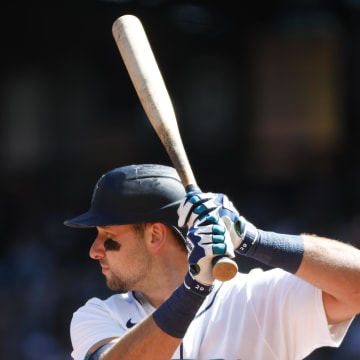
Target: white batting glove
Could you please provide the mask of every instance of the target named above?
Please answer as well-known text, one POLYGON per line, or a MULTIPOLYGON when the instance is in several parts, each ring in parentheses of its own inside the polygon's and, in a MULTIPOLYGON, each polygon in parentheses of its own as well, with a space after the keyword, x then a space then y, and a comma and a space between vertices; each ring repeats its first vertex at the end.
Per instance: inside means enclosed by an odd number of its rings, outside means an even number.
POLYGON ((258 231, 254 225, 247 221, 244 217, 239 215, 239 213, 233 204, 225 194, 216 193, 189 192, 178 208, 178 217, 179 215, 178 225, 181 227, 188 225, 189 229, 195 221, 210 213, 214 216, 222 219, 230 235, 233 246, 236 252, 245 255, 256 241, 258 237, 258 231))
POLYGON ((178 226, 182 228, 187 225, 189 229, 194 223, 198 219, 215 209, 220 205, 215 203, 216 197, 217 199, 217 194, 211 193, 205 193, 198 191, 194 191, 192 192, 188 192, 178 208, 177 212, 178 214, 178 226))
POLYGON ((186 239, 186 243, 188 251, 189 273, 185 280, 185 284, 191 291, 204 296, 214 282, 213 269, 214 259, 219 256, 224 256, 233 257, 235 256, 230 236, 222 219, 218 217, 215 210, 197 220, 189 230, 186 239))
POLYGON ((233 204, 226 195, 222 194, 218 194, 218 199, 217 197, 216 202, 221 204, 218 210, 220 218, 223 220, 229 233, 230 233, 232 243, 236 252, 240 253, 242 255, 246 255, 253 245, 254 245, 258 238, 258 231, 256 227, 245 219, 242 215, 241 217, 233 204))

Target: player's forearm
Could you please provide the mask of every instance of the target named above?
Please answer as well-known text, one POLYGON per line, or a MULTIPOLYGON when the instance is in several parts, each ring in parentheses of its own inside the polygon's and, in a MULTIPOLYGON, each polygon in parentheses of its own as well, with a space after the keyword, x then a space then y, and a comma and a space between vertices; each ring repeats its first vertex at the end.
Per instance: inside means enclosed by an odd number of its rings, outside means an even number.
POLYGON ((353 314, 360 313, 360 250, 348 244, 338 241, 310 235, 304 235, 304 255, 300 266, 296 275, 311 283, 324 291, 324 301, 328 314, 328 318, 335 322, 353 316, 353 314))
POLYGON ((208 286, 202 285, 200 291, 198 288, 199 283, 188 273, 185 278, 185 282, 175 290, 173 294, 158 308, 154 311, 152 315, 136 325, 127 333, 123 336, 102 360, 129 359, 170 359, 181 342, 189 326, 205 298, 211 292, 212 286, 208 286))
POLYGON ((113 347, 101 356, 100 360, 120 360, 149 359, 166 360, 171 359, 182 340, 171 336, 167 334, 159 328, 151 315, 135 326, 117 341, 113 347))
POLYGON ((243 221, 242 236, 242 240, 235 250, 241 255, 248 256, 272 267, 281 268, 302 278, 330 294, 336 299, 349 299, 349 301, 355 300, 360 311, 360 300, 356 297, 360 296, 360 250, 351 245, 340 241, 308 234, 296 235, 284 234, 260 230, 247 221, 243 221))

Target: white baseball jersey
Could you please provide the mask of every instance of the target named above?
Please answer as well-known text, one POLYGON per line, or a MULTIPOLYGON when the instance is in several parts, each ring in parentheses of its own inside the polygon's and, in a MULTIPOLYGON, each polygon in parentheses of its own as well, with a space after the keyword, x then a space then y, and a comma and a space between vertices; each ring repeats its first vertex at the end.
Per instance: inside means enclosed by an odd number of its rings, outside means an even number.
MULTIPOLYGON (((353 319, 336 325, 329 326, 326 319, 320 290, 293 275, 279 269, 265 271, 255 269, 246 274, 238 273, 235 278, 226 282, 216 282, 213 291, 205 300, 188 329, 182 343, 174 354, 172 359, 185 359, 208 360, 214 359, 241 360, 301 360, 317 348, 324 346, 339 347, 353 319)), ((130 292, 126 294, 116 294, 104 300, 93 298, 75 312, 72 319, 70 330, 73 347, 72 357, 76 360, 84 360, 87 352, 92 345, 105 338, 122 336, 128 329, 155 310, 146 300, 135 293, 130 292)))

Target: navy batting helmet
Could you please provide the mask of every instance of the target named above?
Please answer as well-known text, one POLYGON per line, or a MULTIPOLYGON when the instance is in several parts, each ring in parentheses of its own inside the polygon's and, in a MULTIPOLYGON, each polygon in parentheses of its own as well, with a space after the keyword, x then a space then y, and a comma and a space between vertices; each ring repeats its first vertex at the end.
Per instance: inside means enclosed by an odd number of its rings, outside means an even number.
POLYGON ((141 164, 139 165, 132 165, 116 168, 102 175, 97 182, 93 192, 90 209, 86 212, 78 216, 63 222, 66 226, 78 228, 86 228, 100 226, 128 224, 151 222, 161 222, 171 226, 184 236, 184 229, 179 229, 177 224, 178 220, 177 209, 181 201, 185 195, 185 191, 180 179, 175 169, 171 167, 157 164, 141 164))

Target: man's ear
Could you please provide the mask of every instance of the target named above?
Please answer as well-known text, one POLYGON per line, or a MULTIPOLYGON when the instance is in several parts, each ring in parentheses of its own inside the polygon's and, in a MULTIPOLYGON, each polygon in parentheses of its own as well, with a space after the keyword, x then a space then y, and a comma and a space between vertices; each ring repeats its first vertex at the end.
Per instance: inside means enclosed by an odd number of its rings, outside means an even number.
POLYGON ((148 245, 152 252, 156 253, 157 252, 162 248, 166 241, 168 236, 168 232, 170 231, 169 227, 162 223, 156 222, 151 224, 151 226, 147 229, 149 230, 148 237, 149 241, 148 245))

